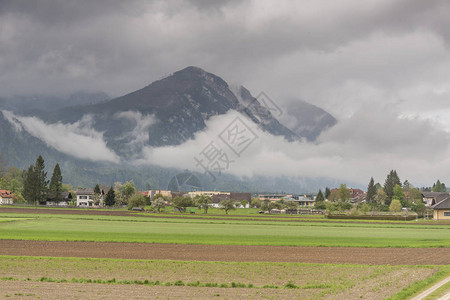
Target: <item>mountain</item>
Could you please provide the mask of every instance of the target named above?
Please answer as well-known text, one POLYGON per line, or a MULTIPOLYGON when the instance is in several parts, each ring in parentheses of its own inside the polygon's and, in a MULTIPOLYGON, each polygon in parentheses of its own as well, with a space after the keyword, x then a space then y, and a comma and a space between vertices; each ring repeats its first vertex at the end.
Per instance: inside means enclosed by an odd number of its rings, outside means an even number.
MULTIPOLYGON (((103 133, 108 146, 124 157, 130 157, 136 154, 136 149, 133 137, 139 122, 145 122, 145 128, 139 128, 144 130, 147 138, 140 143, 155 147, 175 145, 179 145, 194 137, 195 133, 204 130, 206 126, 205 122, 213 116, 222 115, 231 110, 237 111, 254 121, 263 130, 275 135, 283 136, 289 141, 299 140, 301 137, 283 125, 243 87, 238 90, 236 95, 224 80, 217 76, 196 67, 188 67, 166 78, 155 82, 139 90, 106 102, 91 105, 65 108, 55 113, 49 114, 47 120, 53 122, 73 123, 81 119, 86 115, 91 115, 95 121, 93 125, 94 129, 103 133)), ((143 132, 139 132, 141 138, 143 132)))
POLYGON ((281 119, 281 122, 291 129, 295 133, 299 136, 306 138, 309 141, 314 141, 323 131, 336 125, 337 121, 333 116, 324 110, 310 103, 300 100, 295 100, 290 103, 287 108, 281 119))
MULTIPOLYGON (((0 139, 9 143, 0 143, 0 151, 11 165, 26 169, 40 154, 44 157, 50 172, 56 162, 61 165, 65 181, 77 185, 91 186, 93 182, 111 184, 116 181, 122 182, 134 179, 136 184, 142 188, 148 185, 161 188, 167 188, 167 182, 181 170, 166 168, 159 166, 137 166, 131 163, 141 155, 144 146, 157 147, 179 145, 194 137, 196 133, 206 129, 206 123, 211 117, 225 114, 230 111, 238 112, 245 118, 252 121, 262 130, 270 134, 283 137, 288 141, 307 139, 311 140, 322 131, 333 124, 333 118, 324 111, 305 102, 299 106, 297 123, 291 120, 289 128, 281 123, 266 104, 255 97, 244 87, 231 87, 221 78, 196 67, 188 67, 130 94, 109 100, 105 100, 105 94, 75 98, 70 101, 70 97, 49 109, 45 106, 55 102, 54 98, 37 100, 33 103, 30 99, 16 102, 9 101, 0 101, 0 139), (86 147, 76 142, 86 138, 101 147, 117 159, 92 159, 95 149, 86 147), (70 135, 63 134, 66 129, 71 129, 70 135), (303 112, 301 107, 306 107, 304 116, 300 117, 303 112), (24 103, 31 103, 28 110, 24 103), (91 155, 90 160, 86 160, 86 155, 91 155), (8 108, 15 113, 7 112, 8 108), (19 115, 27 115, 26 119, 19 115)), ((247 178, 245 182, 231 175, 222 175, 221 181, 213 182, 203 174, 195 173, 209 189, 247 190, 256 191, 255 188, 281 189, 294 192, 305 191, 305 185, 298 186, 299 179, 287 178, 281 180, 282 184, 273 185, 273 180, 261 177, 247 178)), ((301 182, 308 182, 308 188, 315 188, 319 183, 303 178, 301 182)), ((296 109, 289 109, 290 116, 296 109)))

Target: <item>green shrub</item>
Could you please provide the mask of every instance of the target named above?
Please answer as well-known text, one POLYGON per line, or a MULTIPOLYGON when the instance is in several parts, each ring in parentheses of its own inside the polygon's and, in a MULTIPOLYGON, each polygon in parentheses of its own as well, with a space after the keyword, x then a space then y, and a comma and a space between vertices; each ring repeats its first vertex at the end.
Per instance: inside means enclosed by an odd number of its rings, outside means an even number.
POLYGON ((196 287, 200 286, 200 282, 198 281, 194 282, 191 282, 187 283, 187 286, 196 287))
POLYGON ((298 288, 296 285, 291 282, 287 283, 284 287, 288 289, 294 289, 298 288))
POLYGON ((173 284, 176 286, 185 286, 184 282, 180 280, 177 281, 173 284))
POLYGON ((218 284, 216 283, 205 283, 205 287, 218 287, 218 284))
POLYGON ((143 208, 146 204, 146 197, 141 194, 135 194, 128 200, 128 204, 127 206, 128 210, 130 210, 135 207, 139 207, 143 208))

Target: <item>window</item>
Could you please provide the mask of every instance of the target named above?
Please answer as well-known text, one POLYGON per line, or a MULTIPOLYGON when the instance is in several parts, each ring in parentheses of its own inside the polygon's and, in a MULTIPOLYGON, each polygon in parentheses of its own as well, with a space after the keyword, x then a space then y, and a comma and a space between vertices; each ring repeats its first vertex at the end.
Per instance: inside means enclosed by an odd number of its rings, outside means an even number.
POLYGON ((449 217, 450 217, 450 211, 444 211, 444 216, 449 217))
POLYGON ((87 199, 87 196, 79 196, 79 199, 87 199))

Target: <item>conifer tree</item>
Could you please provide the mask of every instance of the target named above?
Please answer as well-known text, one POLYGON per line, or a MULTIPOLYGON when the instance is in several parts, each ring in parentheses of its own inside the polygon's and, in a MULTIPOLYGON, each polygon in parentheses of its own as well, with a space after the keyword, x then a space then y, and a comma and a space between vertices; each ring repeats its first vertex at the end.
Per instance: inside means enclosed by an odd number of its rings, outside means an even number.
POLYGON ((439 181, 441 180, 437 180, 437 182, 433 185, 432 192, 444 192, 446 191, 445 184, 443 184, 439 181))
POLYGON ((392 200, 393 194, 393 192, 395 185, 399 185, 401 187, 402 185, 398 175, 397 176, 397 172, 395 170, 391 170, 387 177, 385 181, 384 188, 385 191, 387 196, 386 202, 385 204, 389 206, 392 200))
POLYGON ((48 186, 47 188, 48 182, 46 176, 44 159, 40 155, 36 161, 35 165, 30 165, 29 169, 25 174, 23 195, 27 202, 31 204, 37 204, 46 200, 47 192, 48 186))
POLYGON ((324 201, 324 197, 322 192, 320 189, 316 197, 316 202, 322 202, 324 201))
POLYGON ((46 200, 48 181, 46 178, 47 174, 47 172, 45 172, 45 165, 44 160, 40 154, 36 161, 34 169, 36 182, 36 198, 37 202, 43 202, 46 200))
POLYGON ((113 206, 115 203, 115 192, 112 185, 107 193, 105 200, 105 205, 109 206, 113 206))
POLYGON ((62 175, 60 167, 58 163, 57 163, 54 168, 49 187, 50 194, 54 201, 58 202, 62 200, 62 194, 61 196, 62 188, 62 175))
POLYGON ((27 171, 25 172, 24 177, 24 186, 22 194, 25 200, 30 204, 35 204, 36 200, 36 178, 33 165, 30 165, 27 171))
POLYGON ((366 197, 366 202, 368 203, 372 203, 375 201, 375 197, 377 192, 377 189, 376 189, 373 177, 371 177, 368 187, 366 197))
POLYGON ((94 193, 97 194, 101 194, 101 192, 99 184, 95 184, 97 185, 94 187, 94 193))

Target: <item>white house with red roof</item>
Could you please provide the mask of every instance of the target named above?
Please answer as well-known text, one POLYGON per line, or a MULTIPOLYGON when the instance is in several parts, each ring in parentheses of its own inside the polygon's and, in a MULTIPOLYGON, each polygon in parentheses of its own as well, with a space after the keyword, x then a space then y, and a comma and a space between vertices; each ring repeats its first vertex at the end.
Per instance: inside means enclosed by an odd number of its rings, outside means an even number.
POLYGON ((9 204, 13 204, 13 202, 14 194, 12 193, 8 190, 0 190, 0 205, 9 204))

